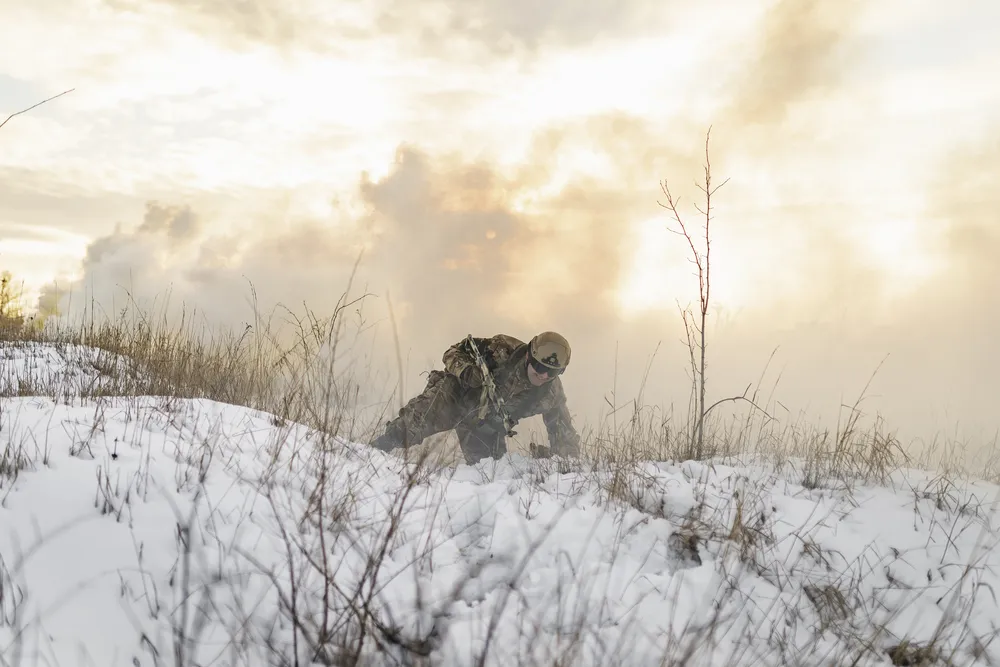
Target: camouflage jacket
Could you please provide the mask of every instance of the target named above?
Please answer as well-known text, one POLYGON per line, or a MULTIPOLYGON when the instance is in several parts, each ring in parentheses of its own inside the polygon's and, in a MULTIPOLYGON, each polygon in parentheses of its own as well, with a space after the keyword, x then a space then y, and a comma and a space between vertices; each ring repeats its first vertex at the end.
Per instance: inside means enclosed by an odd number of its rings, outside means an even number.
MULTIPOLYGON (((509 335, 498 334, 490 338, 473 338, 477 348, 482 355, 492 373, 498 391, 504 402, 513 421, 540 414, 546 427, 550 445, 556 455, 578 455, 580 450, 580 438, 573 425, 561 380, 559 376, 539 387, 533 386, 527 378, 526 365, 529 345, 509 335)), ((474 352, 469 348, 468 340, 464 339, 445 350, 443 357, 445 371, 458 377, 470 366, 477 367, 474 352)))

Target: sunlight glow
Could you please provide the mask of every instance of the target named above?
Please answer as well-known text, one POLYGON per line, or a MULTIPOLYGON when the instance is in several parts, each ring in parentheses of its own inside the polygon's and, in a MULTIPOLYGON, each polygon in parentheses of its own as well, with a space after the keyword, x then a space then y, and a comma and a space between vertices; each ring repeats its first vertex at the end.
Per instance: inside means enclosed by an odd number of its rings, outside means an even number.
MULTIPOLYGON (((623 316, 632 317, 645 313, 677 311, 678 303, 698 308, 698 286, 697 269, 692 262, 691 252, 686 240, 672 230, 669 219, 658 217, 644 220, 634 225, 629 234, 631 238, 623 248, 623 275, 617 290, 617 300, 623 316)), ((753 266, 753 243, 751 239, 741 240, 739 247, 748 249, 745 253, 735 252, 725 246, 736 246, 734 240, 728 237, 720 247, 720 236, 713 239, 710 270, 711 288, 710 299, 713 311, 742 309, 753 303, 759 295, 754 287, 763 277, 753 266)))
POLYGON ((52 234, 41 234, 59 240, 49 240, 45 238, 12 238, 0 239, 0 268, 11 271, 15 282, 15 291, 18 295, 22 304, 29 312, 33 310, 44 285, 53 281, 71 281, 79 278, 82 274, 80 260, 85 253, 86 245, 77 235, 60 234, 54 230, 52 234))
POLYGON ((861 240, 864 252, 884 276, 886 289, 893 295, 903 294, 916 289, 916 283, 932 276, 945 266, 944 260, 936 256, 928 245, 927 230, 921 228, 915 220, 897 220, 883 221, 866 229, 861 240))
POLYGON ((626 262, 627 271, 618 289, 619 305, 626 314, 633 315, 640 313, 674 307, 674 303, 668 277, 669 272, 665 256, 670 233, 662 220, 650 219, 636 225, 635 232, 637 239, 630 261, 626 262))

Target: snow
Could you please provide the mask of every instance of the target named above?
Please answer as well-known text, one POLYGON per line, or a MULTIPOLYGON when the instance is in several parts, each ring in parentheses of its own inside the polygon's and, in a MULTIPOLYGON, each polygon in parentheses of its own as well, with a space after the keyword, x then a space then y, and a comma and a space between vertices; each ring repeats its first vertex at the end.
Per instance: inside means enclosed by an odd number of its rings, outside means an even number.
POLYGON ((106 393, 120 387, 122 378, 134 379, 143 377, 143 373, 124 357, 98 349, 74 344, 44 344, 32 342, 15 344, 0 343, 0 395, 11 395, 48 394, 71 398, 84 394, 106 393))
MULTIPOLYGON (((362 644, 363 664, 475 665, 482 654, 487 665, 659 665, 888 665, 891 646, 936 640, 958 665, 987 665, 996 660, 998 566, 996 502, 1000 488, 984 481, 951 479, 916 470, 897 471, 889 484, 804 488, 794 467, 756 462, 648 462, 605 468, 556 460, 538 461, 518 457, 433 470, 245 408, 208 401, 159 397, 106 397, 66 402, 28 395, 0 400, 0 665, 222 665, 335 664, 336 647, 362 644), (316 650, 325 628, 331 646, 316 650)), ((35 348, 31 363, 60 362, 35 348)))

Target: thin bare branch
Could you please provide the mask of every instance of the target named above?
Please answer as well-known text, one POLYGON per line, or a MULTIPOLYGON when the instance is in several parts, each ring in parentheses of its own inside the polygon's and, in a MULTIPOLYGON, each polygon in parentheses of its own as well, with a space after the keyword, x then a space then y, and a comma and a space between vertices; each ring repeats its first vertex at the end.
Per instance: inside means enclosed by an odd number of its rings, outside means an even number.
POLYGON ((729 397, 718 400, 706 409, 704 414, 707 416, 714 408, 721 404, 728 402, 746 401, 748 403, 772 420, 775 419, 768 412, 761 408, 751 399, 745 396, 751 385, 749 385, 742 395, 729 397))
POLYGON ((76 89, 70 89, 65 91, 40 102, 20 111, 10 114, 0 125, 1 128, 14 117, 25 113, 43 104, 75 90, 76 89))

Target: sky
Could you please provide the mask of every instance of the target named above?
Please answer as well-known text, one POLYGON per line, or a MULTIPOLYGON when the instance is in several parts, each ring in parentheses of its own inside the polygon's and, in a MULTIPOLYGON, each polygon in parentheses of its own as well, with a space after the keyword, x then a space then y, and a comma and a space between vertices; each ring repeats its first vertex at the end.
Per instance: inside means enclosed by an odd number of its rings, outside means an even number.
POLYGON ((713 0, 698 4, 648 0, 401 2, 96 0, 0 1, 0 119, 66 90, 73 91, 10 120, 0 131, 0 267, 14 272, 30 301, 83 294, 113 310, 129 295, 143 303, 169 298, 233 328, 251 320, 251 284, 264 311, 278 304, 329 311, 348 287, 366 293, 363 317, 388 368, 395 368, 392 322, 398 327, 405 395, 417 392, 447 346, 467 335, 505 332, 525 340, 541 330, 560 330, 574 345, 573 369, 563 377, 571 407, 581 420, 596 420, 610 397, 684 409, 689 389, 680 305, 697 305, 698 292, 684 241, 664 206, 663 181, 679 200, 683 220, 696 231, 707 134, 716 193, 712 202, 712 317, 708 331, 710 402, 761 382, 787 416, 830 425, 871 379, 867 408, 905 436, 989 439, 998 429, 1000 287, 1000 194, 1000 82, 995 75, 1000 5, 988 0, 925 1, 713 0))

